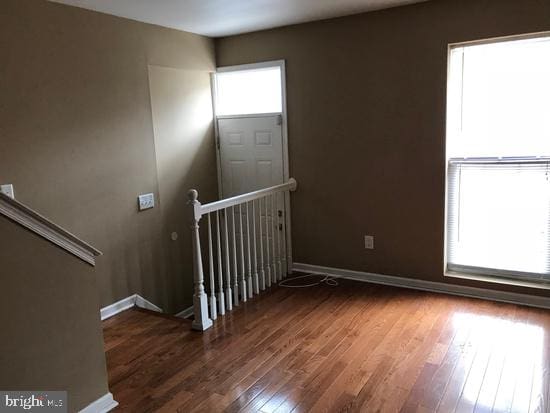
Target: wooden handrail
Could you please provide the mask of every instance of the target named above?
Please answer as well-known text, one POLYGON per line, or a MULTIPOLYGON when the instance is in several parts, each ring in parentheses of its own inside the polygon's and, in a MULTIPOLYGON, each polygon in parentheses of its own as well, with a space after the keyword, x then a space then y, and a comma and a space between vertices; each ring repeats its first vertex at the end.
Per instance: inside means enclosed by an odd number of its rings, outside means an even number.
POLYGON ((199 208, 195 208, 195 218, 198 219, 205 214, 216 211, 264 197, 268 195, 288 191, 295 191, 297 187, 297 182, 294 178, 290 178, 286 183, 281 184, 228 198, 202 205, 201 203, 199 208))
POLYGON ((10 219, 67 251, 91 265, 95 265, 95 257, 103 253, 92 246, 58 225, 54 223, 22 203, 0 192, 0 213, 10 219))

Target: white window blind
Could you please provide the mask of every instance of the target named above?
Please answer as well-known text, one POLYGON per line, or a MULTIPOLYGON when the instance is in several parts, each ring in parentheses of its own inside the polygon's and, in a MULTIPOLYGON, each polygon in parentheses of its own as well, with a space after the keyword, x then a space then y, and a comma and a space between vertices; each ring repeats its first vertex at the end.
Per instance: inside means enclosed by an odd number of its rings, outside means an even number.
POLYGON ((448 171, 448 215, 447 254, 448 270, 493 275, 512 275, 523 278, 550 279, 550 244, 549 240, 550 220, 550 159, 526 160, 474 160, 450 159, 448 171))

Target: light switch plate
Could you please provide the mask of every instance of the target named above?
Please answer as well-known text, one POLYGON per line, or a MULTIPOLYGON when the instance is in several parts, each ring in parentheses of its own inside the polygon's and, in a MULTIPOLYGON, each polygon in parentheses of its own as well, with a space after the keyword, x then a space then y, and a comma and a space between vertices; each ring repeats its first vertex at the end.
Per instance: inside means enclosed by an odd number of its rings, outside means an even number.
POLYGON ((154 207, 155 205, 154 195, 153 193, 149 193, 147 194, 143 194, 138 196, 138 202, 139 210, 141 211, 149 209, 154 207))
POLYGON ((14 199, 14 189, 12 184, 3 184, 5 185, 0 185, 0 192, 8 196, 13 199, 14 199))

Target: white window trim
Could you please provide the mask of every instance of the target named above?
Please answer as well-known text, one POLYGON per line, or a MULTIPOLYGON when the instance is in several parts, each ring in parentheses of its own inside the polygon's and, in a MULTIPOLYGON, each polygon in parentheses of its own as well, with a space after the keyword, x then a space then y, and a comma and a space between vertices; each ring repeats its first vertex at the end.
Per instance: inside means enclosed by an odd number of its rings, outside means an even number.
POLYGON ((463 272, 458 272, 446 269, 444 273, 445 277, 467 280, 486 282, 496 284, 530 288, 542 290, 550 290, 550 284, 539 283, 535 282, 527 281, 514 280, 509 278, 500 278, 495 276, 491 276, 479 274, 471 274, 463 272))
POLYGON ((532 33, 503 36, 478 40, 469 41, 453 43, 448 44, 448 52, 449 58, 452 49, 462 47, 489 44, 495 44, 503 42, 507 42, 521 40, 525 40, 541 38, 550 36, 550 31, 544 31, 532 33))

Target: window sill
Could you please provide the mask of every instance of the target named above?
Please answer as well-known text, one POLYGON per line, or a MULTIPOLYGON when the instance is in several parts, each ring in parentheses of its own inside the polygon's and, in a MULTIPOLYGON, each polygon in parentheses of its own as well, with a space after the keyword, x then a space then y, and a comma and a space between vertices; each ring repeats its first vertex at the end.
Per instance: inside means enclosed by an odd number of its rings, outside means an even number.
POLYGON ((474 274, 464 273, 453 271, 445 271, 444 275, 446 277, 470 280, 513 286, 530 288, 546 290, 550 290, 550 284, 533 282, 529 281, 514 280, 507 278, 501 278, 497 276, 493 276, 478 274, 474 274))

